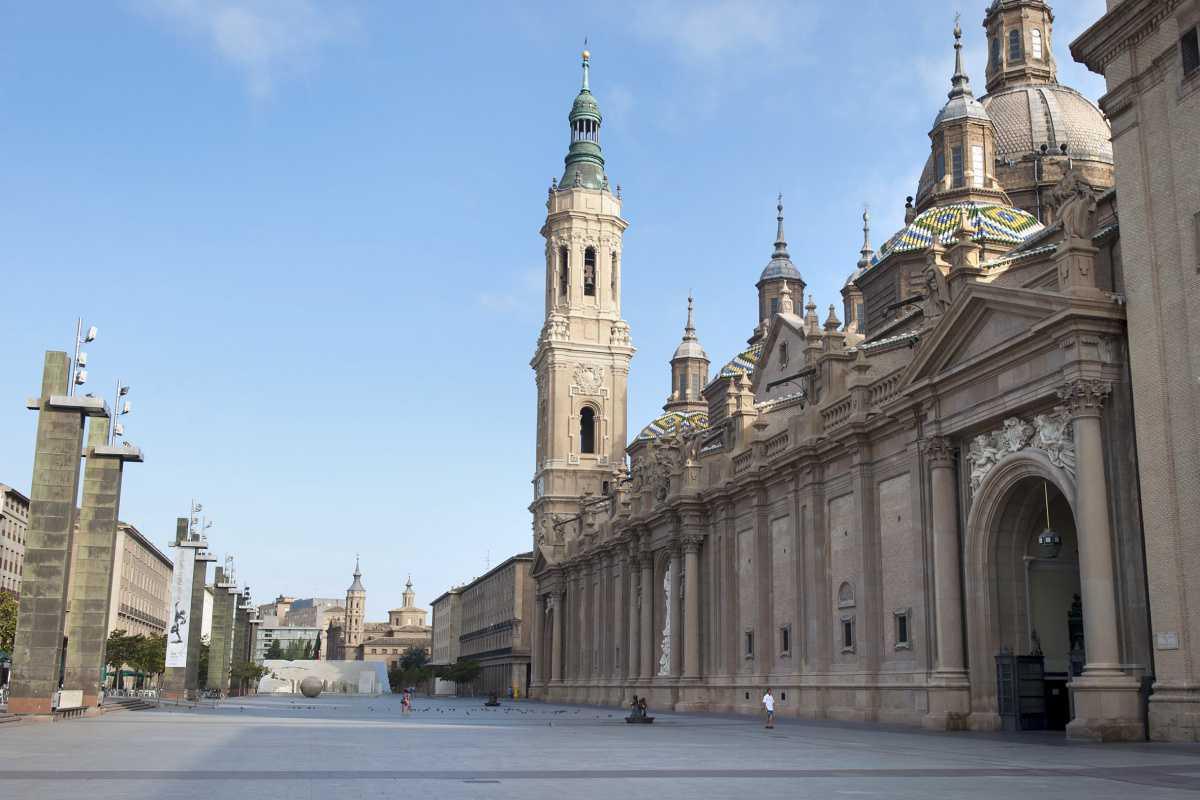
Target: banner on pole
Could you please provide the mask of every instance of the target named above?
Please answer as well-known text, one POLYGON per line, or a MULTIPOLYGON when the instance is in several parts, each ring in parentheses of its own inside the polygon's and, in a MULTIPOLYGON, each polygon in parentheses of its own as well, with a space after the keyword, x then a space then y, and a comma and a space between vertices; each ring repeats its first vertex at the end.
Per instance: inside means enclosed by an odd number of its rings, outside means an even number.
POLYGON ((190 625, 192 587, 196 550, 190 547, 176 547, 175 563, 172 573, 170 618, 168 628, 165 667, 186 667, 190 625))

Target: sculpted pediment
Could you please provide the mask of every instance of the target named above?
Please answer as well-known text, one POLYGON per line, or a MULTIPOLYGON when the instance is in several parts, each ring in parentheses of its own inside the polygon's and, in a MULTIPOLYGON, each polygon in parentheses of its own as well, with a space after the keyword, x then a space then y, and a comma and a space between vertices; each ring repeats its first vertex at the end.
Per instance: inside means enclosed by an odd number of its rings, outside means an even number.
POLYGON ((795 377, 807 364, 805 357, 806 337, 801 317, 793 315, 779 314, 774 317, 760 357, 751 377, 751 382, 756 404, 776 399, 799 392, 807 384, 795 377))
POLYGON ((1066 308, 1070 301, 1061 296, 1035 290, 975 284, 970 286, 945 316, 932 328, 924 332, 904 381, 909 385, 964 367, 1007 345, 1014 344, 1031 335, 1040 323, 1066 308))

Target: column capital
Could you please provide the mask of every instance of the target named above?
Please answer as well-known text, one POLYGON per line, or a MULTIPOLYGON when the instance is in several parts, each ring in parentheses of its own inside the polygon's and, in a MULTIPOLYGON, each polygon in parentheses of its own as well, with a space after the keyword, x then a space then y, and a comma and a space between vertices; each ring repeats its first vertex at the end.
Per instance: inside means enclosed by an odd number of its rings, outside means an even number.
POLYGON ((1065 403, 1070 413, 1073 418, 1099 417, 1105 401, 1112 389, 1112 383, 1096 379, 1084 379, 1080 378, 1069 382, 1059 387, 1057 394, 1065 403))
POLYGON ((948 437, 938 435, 929 437, 924 440, 924 447, 927 459, 932 468, 950 468, 953 464, 954 449, 952 443, 948 437))
POLYGON ((685 554, 692 554, 699 553, 704 537, 698 534, 692 534, 681 537, 680 542, 682 549, 685 554))

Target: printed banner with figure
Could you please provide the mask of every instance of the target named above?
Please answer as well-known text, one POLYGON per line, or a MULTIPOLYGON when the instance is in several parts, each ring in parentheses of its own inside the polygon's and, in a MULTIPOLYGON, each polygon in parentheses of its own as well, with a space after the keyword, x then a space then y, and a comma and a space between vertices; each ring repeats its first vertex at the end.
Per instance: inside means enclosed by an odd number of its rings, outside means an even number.
POLYGON ((166 656, 165 667, 186 667, 190 621, 192 587, 196 550, 190 547, 176 547, 175 563, 172 574, 170 618, 168 622, 166 656))

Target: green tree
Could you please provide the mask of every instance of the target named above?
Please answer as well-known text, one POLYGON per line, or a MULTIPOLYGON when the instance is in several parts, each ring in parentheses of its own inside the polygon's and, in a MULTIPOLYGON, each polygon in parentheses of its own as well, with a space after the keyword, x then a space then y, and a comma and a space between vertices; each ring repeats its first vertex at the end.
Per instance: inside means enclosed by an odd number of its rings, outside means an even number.
POLYGON ((112 669, 114 676, 114 688, 120 688, 117 682, 121 668, 127 665, 136 669, 136 658, 139 641, 145 637, 128 635, 124 629, 116 629, 110 633, 105 645, 105 661, 112 669))
POLYGON ((469 684, 475 681, 481 673, 482 669, 481 665, 477 662, 472 660, 459 660, 447 670, 444 677, 448 680, 461 684, 469 684))
POLYGON ((230 672, 231 676, 231 685, 239 687, 239 694, 244 694, 248 685, 255 685, 269 671, 264 667, 252 661, 240 661, 232 663, 230 672))
POLYGON ((400 667, 405 670, 422 670, 428 663, 429 657, 426 651, 423 647, 415 646, 410 646, 404 651, 399 662, 400 667))
POLYGON ((150 636, 148 637, 140 635, 134 638, 139 640, 136 645, 131 665, 146 675, 161 675, 165 669, 165 656, 167 640, 165 635, 150 636))
POLYGON ((277 639, 272 641, 266 652, 265 657, 269 659, 279 659, 283 658, 283 649, 280 640, 277 639))
POLYGON ((312 647, 313 643, 311 640, 307 640, 304 642, 302 658, 306 660, 312 658, 312 647))
POLYGON ((18 612, 18 602, 16 596, 7 590, 0 590, 0 649, 10 654, 13 652, 18 612))

